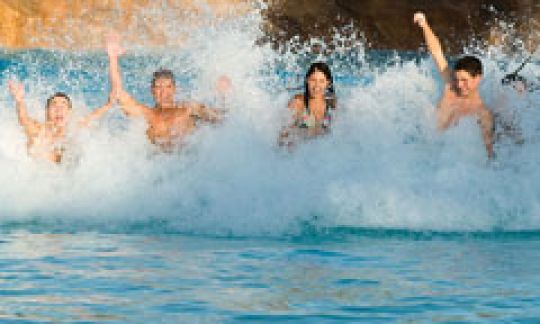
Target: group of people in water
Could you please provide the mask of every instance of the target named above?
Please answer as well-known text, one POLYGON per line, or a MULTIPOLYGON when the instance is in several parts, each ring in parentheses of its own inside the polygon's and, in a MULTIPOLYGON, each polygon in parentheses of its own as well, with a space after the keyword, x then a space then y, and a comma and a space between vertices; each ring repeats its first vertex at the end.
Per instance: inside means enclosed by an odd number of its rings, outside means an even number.
MULTIPOLYGON (((14 81, 9 81, 9 89, 16 104, 19 122, 26 134, 28 151, 30 155, 58 163, 62 161, 69 133, 79 128, 88 126, 94 121, 99 119, 117 103, 121 108, 127 117, 143 117, 147 126, 146 133, 148 140, 163 151, 170 152, 181 146, 184 138, 196 129, 198 121, 214 123, 219 122, 223 116, 223 110, 212 108, 196 102, 179 102, 175 100, 176 87, 174 75, 170 70, 161 69, 154 72, 150 88, 155 103, 154 107, 149 107, 137 101, 124 89, 118 60, 125 53, 117 36, 109 36, 107 43, 107 52, 109 60, 109 73, 111 88, 108 102, 80 120, 76 124, 72 119, 72 102, 65 93, 55 93, 46 102, 45 122, 39 122, 28 115, 24 99, 24 86, 14 81)), ((414 15, 413 20, 422 30, 429 51, 444 82, 444 90, 436 111, 437 129, 443 131, 459 123, 460 119, 467 117, 475 118, 478 123, 479 131, 488 157, 493 158, 494 126, 494 117, 491 111, 486 108, 479 94, 479 86, 483 74, 481 60, 472 56, 465 56, 459 59, 451 70, 444 55, 440 42, 428 23, 424 14, 419 12, 414 15)), ((311 64, 305 78, 304 92, 294 96, 288 104, 292 117, 292 122, 284 127, 278 136, 278 145, 291 148, 300 140, 319 136, 329 132, 337 104, 331 71, 327 64, 320 62, 311 64)), ((231 81, 223 75, 217 82, 216 90, 224 95, 232 89, 231 81)))

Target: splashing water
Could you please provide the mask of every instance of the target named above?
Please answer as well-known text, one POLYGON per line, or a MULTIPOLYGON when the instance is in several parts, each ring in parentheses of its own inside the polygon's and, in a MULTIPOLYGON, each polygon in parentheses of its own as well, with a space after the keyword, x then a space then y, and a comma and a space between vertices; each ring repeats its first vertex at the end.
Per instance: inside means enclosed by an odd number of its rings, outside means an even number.
MULTIPOLYGON (((444 134, 437 133, 434 127, 434 106, 442 85, 429 58, 381 60, 385 53, 368 53, 363 48, 361 39, 335 34, 336 44, 343 44, 332 56, 285 49, 281 55, 266 45, 255 45, 261 36, 259 16, 255 13, 234 20, 215 21, 208 27, 193 27, 182 46, 153 51, 139 47, 131 48, 121 62, 125 87, 140 101, 152 106, 149 86, 151 73, 160 67, 172 68, 180 85, 178 99, 188 98, 227 109, 226 121, 216 127, 203 126, 190 138, 188 147, 177 155, 154 154, 144 134, 145 126, 141 121, 126 119, 116 106, 98 126, 76 134, 76 153, 73 161, 59 167, 33 160, 27 156, 24 135, 17 123, 14 104, 7 90, 0 92, 0 187, 0 216, 5 228, 32 228, 38 231, 83 231, 128 232, 135 231, 192 233, 210 235, 282 236, 301 233, 307 226, 319 229, 340 227, 446 231, 540 231, 540 168, 538 91, 521 96, 499 85, 505 73, 499 66, 518 66, 520 61, 504 55, 496 49, 482 53, 486 71, 480 91, 488 106, 515 111, 520 117, 525 144, 515 145, 503 140, 497 147, 498 159, 488 163, 476 124, 466 121, 444 134), (291 154, 279 150, 276 146, 278 130, 288 119, 287 102, 293 92, 286 90, 291 85, 302 86, 303 72, 313 60, 328 60, 335 75, 340 108, 330 136, 303 143, 291 154), (221 74, 229 75, 235 88, 232 96, 224 101, 214 95, 213 84, 221 74)), ((1 81, 4 88, 8 79, 17 77, 25 84, 27 105, 32 117, 43 120, 45 99, 55 91, 65 91, 72 96, 76 113, 82 115, 104 103, 108 97, 107 61, 105 53, 71 53, 51 51, 3 53, 0 66, 5 66, 1 81)), ((539 65, 532 62, 521 72, 528 80, 539 74, 539 65)))

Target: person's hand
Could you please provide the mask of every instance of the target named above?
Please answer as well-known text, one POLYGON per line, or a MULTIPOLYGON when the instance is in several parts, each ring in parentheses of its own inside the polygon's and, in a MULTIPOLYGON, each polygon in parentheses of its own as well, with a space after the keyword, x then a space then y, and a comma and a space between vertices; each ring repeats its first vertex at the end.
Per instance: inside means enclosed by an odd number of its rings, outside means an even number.
POLYGON ((16 102, 22 102, 24 99, 24 86, 16 81, 10 80, 8 83, 9 90, 13 97, 16 102))
POLYGON ((108 103, 110 104, 114 104, 118 102, 119 100, 119 91, 117 90, 112 90, 109 95, 109 99, 108 103))
POLYGON ((221 75, 216 82, 216 85, 215 85, 217 92, 223 95, 228 95, 226 94, 230 93, 232 87, 232 83, 230 79, 226 76, 225 75, 221 75))
POLYGON ((419 27, 423 28, 427 25, 427 21, 424 13, 420 12, 416 12, 413 17, 413 22, 419 26, 419 27))
POLYGON ((116 33, 111 33, 107 36, 106 43, 106 47, 109 57, 118 57, 124 54, 125 50, 121 47, 120 42, 120 36, 116 33))

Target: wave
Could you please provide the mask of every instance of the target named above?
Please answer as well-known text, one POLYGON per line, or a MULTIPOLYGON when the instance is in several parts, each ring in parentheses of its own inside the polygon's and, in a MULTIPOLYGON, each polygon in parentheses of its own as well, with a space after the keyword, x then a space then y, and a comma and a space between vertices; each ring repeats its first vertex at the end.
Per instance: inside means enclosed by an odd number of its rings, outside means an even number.
MULTIPOLYGON (((538 91, 521 96, 500 86, 500 79, 520 61, 493 48, 479 52, 485 65, 485 77, 480 90, 488 106, 510 110, 519 116, 524 142, 519 146, 504 138, 497 146, 497 159, 488 163, 474 123, 464 122, 448 133, 440 134, 434 129, 434 107, 441 85, 431 60, 420 54, 406 55, 371 52, 365 49, 361 40, 331 54, 312 54, 309 49, 277 51, 256 41, 261 37, 256 15, 205 27, 194 28, 182 47, 155 51, 133 47, 121 61, 127 88, 139 100, 151 105, 149 82, 152 71, 160 67, 169 67, 175 72, 180 86, 178 98, 189 98, 227 109, 227 117, 220 126, 202 126, 189 140, 188 147, 178 154, 154 154, 144 135, 144 126, 140 121, 126 119, 117 107, 96 127, 76 135, 76 154, 71 162, 58 167, 30 159, 26 153, 24 136, 16 121, 14 105, 6 90, 0 93, 0 221, 3 229, 53 232, 86 231, 144 233, 183 233, 200 235, 280 237, 331 232, 338 236, 344 228, 363 233, 457 233, 535 233, 540 230, 540 170, 538 91), (303 143, 292 154, 276 148, 276 135, 288 118, 286 104, 293 92, 286 89, 300 86, 307 63, 322 59, 330 63, 336 76, 339 101, 339 111, 330 136, 303 143), (224 101, 214 95, 212 83, 223 73, 231 78, 234 88, 232 96, 224 101)), ((108 89, 106 57, 104 53, 75 53, 52 51, 26 51, 2 54, 2 86, 10 78, 17 77, 26 84, 29 110, 32 117, 42 118, 45 98, 59 90, 71 93, 77 113, 88 112, 106 101, 108 89)), ((521 73, 532 81, 539 73, 539 64, 530 62, 521 73)))

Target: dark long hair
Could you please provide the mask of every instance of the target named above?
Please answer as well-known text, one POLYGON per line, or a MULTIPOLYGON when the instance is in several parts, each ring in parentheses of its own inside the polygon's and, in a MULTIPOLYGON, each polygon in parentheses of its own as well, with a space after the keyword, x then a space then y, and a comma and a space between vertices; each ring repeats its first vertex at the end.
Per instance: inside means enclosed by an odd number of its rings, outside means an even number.
POLYGON ((314 73, 318 71, 323 73, 329 82, 329 84, 325 92, 325 97, 327 105, 327 108, 335 109, 336 105, 336 100, 334 87, 332 74, 330 68, 326 63, 322 62, 316 62, 312 63, 307 72, 305 78, 304 101, 306 109, 308 106, 310 96, 307 79, 314 73))

